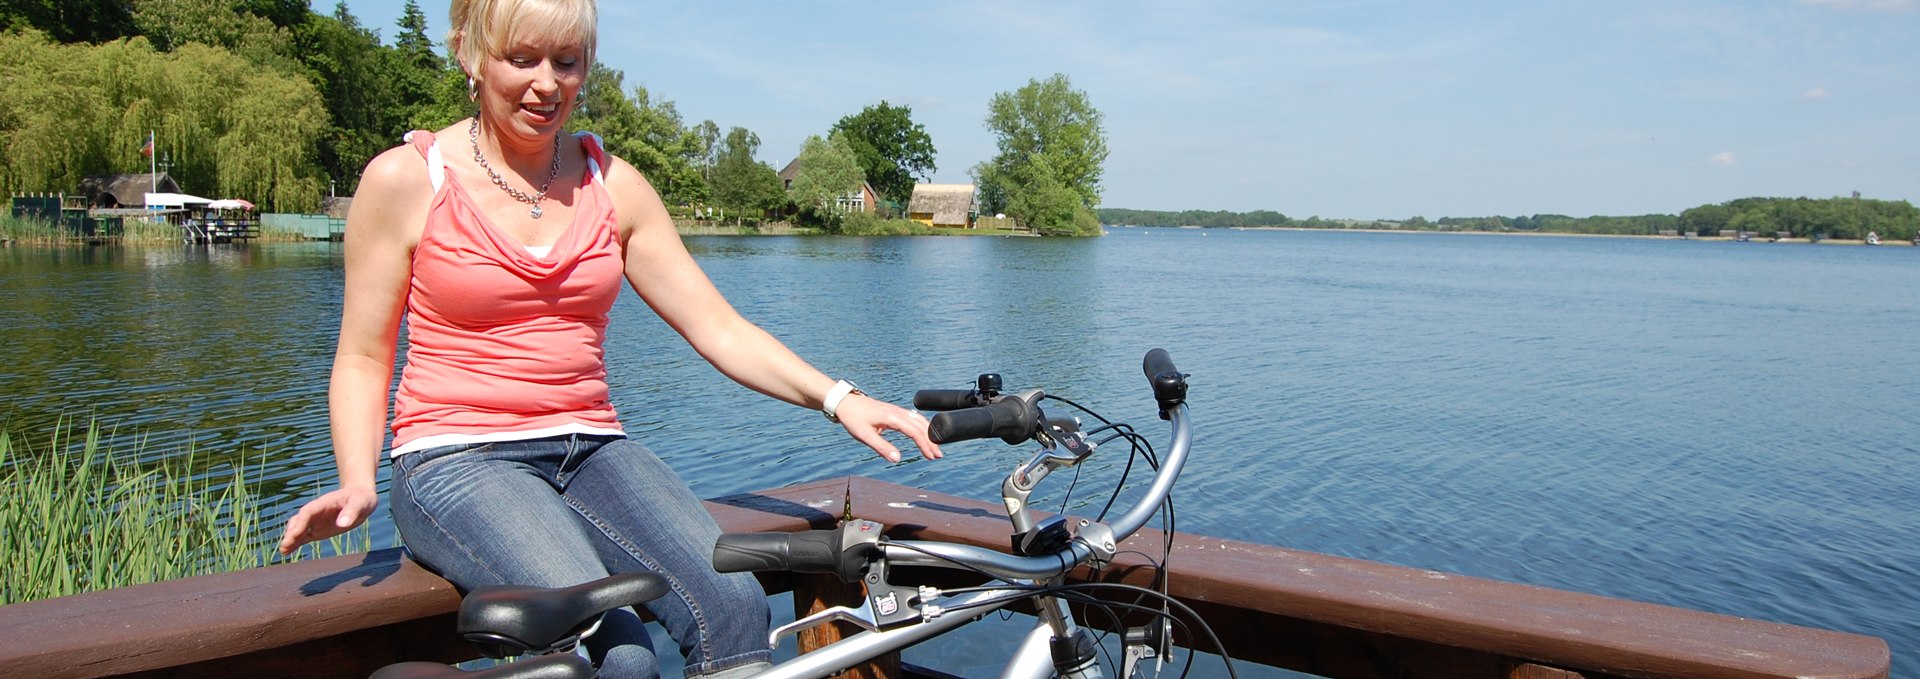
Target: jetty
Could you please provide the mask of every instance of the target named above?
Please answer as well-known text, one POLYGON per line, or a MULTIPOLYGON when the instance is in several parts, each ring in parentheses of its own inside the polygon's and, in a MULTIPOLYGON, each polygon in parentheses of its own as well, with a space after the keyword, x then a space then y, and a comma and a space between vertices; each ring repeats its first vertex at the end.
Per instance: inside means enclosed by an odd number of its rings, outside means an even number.
MULTIPOLYGON (((1771 678, 1884 679, 1890 671, 1890 647, 1877 638, 1180 533, 1175 539, 1168 567, 1172 595, 1203 615, 1234 659, 1340 679, 1591 679, 1771 678)), ((479 656, 453 632, 459 596, 452 586, 407 559, 399 548, 163 582, 0 607, 0 663, 10 674, 47 679, 70 677, 183 677, 222 676, 355 677, 400 660, 461 661, 479 656)), ((854 516, 883 523, 892 538, 951 541, 1001 548, 1008 538, 1004 509, 999 505, 853 476, 708 500, 707 506, 726 532, 831 528, 850 494, 854 516)), ((792 591, 799 616, 860 595, 832 576, 778 573, 760 576, 770 593, 792 591)), ((1076 578, 1149 586, 1153 572, 1141 554, 1161 554, 1165 535, 1143 528, 1104 572, 1077 571, 1076 578)), ((951 676, 884 658, 856 671, 871 677, 951 676)), ((836 632, 821 627, 802 637, 801 652, 834 641, 836 632)), ((1099 616, 1080 616, 1082 624, 1099 625, 1099 616)))

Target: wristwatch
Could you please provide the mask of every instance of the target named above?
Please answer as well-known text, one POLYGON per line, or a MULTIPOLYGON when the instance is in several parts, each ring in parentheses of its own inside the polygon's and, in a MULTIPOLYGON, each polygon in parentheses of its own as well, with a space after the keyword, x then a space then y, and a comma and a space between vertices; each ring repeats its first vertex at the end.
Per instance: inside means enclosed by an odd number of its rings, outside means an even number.
POLYGON ((850 381, 841 379, 836 381, 823 400, 822 412, 829 421, 838 423, 837 410, 841 402, 850 394, 866 395, 859 387, 850 381))

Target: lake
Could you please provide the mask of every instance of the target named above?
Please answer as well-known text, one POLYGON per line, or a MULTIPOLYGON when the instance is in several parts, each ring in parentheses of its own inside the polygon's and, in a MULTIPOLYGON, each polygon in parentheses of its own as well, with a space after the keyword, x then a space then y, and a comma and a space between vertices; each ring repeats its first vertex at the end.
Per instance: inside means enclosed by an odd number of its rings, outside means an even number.
MULTIPOLYGON (((875 396, 905 403, 915 388, 968 386, 978 372, 1001 372, 1009 388, 1039 386, 1160 434, 1138 365, 1146 349, 1164 346, 1191 377, 1195 454, 1177 492, 1182 531, 1884 637, 1893 648, 1895 677, 1920 673, 1920 390, 1920 249, 1634 239, 1120 228, 1102 239, 697 237, 687 244, 734 305, 830 374, 854 379, 875 396)), ((260 463, 280 513, 333 482, 324 403, 341 287, 339 245, 310 244, 0 250, 0 422, 42 446, 59 418, 100 421, 149 456, 176 454, 189 442, 202 453, 260 463)), ((663 455, 706 497, 854 473, 986 500, 1025 451, 985 441, 949 446, 947 460, 885 465, 815 413, 779 404, 723 380, 630 294, 616 307, 608 341, 610 383, 627 429, 663 455)), ((1082 507, 1125 460, 1116 447, 1086 471, 1072 502, 1082 507)), ((373 528, 376 547, 394 542, 383 511, 373 528)))

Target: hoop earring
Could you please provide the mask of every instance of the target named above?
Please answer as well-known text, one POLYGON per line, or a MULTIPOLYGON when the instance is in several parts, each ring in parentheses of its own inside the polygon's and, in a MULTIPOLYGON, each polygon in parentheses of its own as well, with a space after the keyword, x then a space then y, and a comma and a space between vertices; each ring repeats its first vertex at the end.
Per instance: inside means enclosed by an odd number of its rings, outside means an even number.
POLYGON ((467 91, 470 101, 477 101, 477 84, 475 80, 472 76, 467 76, 467 91))

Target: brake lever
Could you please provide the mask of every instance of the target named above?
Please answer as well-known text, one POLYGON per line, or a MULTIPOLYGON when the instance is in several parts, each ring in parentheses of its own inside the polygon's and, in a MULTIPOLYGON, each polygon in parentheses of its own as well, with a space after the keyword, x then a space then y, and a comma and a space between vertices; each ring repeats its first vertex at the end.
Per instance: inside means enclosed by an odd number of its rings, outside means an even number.
POLYGON ((776 648, 781 638, 829 622, 845 622, 853 624, 867 631, 878 631, 878 625, 875 621, 872 604, 863 598, 862 604, 857 608, 837 606, 820 611, 774 629, 769 634, 769 648, 776 648))
MULTIPOLYGON (((888 566, 886 558, 876 558, 871 560, 861 581, 865 590, 862 602, 856 607, 837 606, 814 613, 774 629, 769 633, 769 648, 777 647, 781 638, 829 622, 847 622, 867 631, 877 631, 915 622, 923 616, 920 589, 908 589, 892 585, 887 578, 888 566)), ((938 606, 928 606, 936 616, 939 610, 938 606)))

